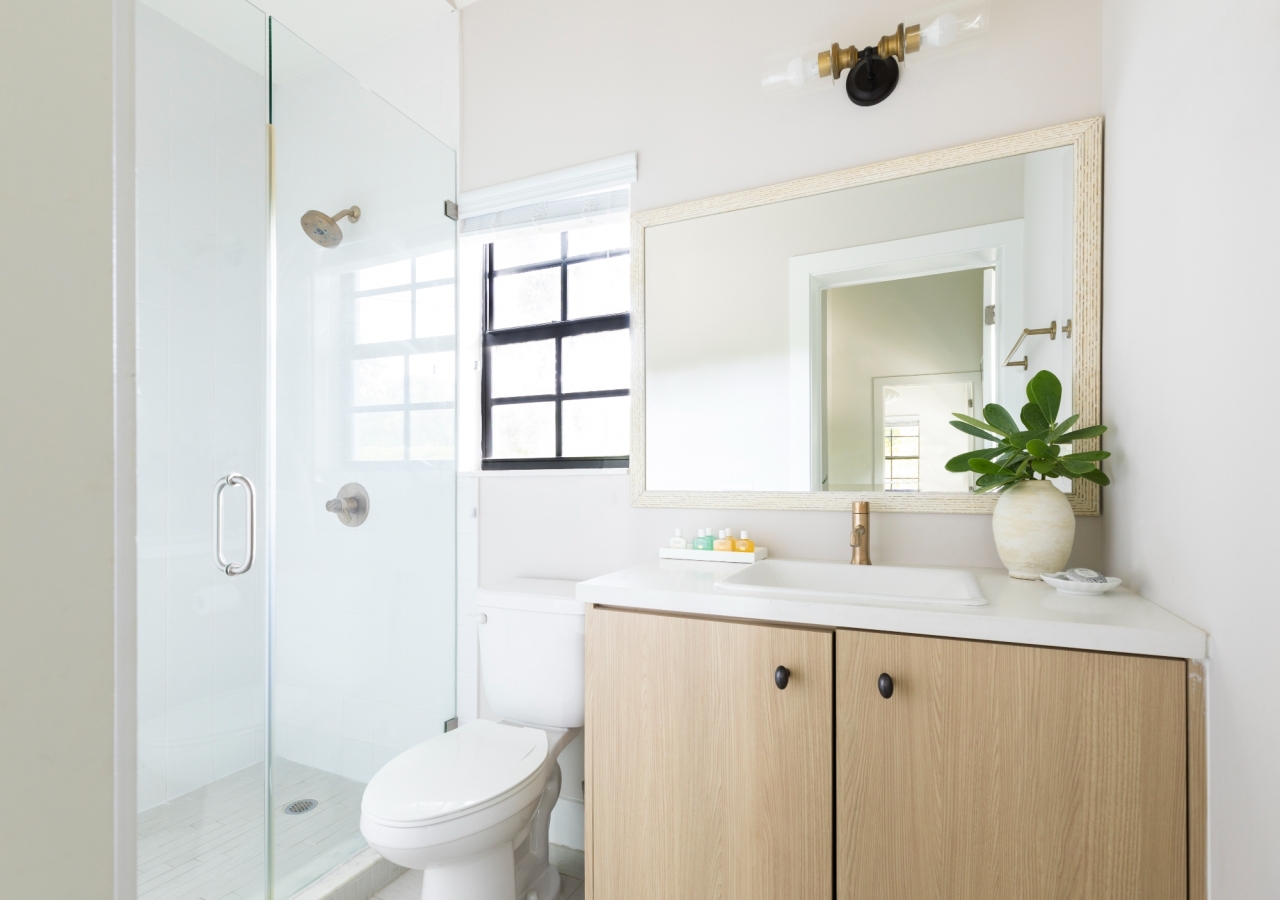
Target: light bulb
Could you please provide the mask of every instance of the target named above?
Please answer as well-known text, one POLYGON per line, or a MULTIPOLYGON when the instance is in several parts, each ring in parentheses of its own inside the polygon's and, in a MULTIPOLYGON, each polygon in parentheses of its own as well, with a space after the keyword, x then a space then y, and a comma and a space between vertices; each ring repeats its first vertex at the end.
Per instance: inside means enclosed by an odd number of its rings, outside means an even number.
POLYGON ((822 78, 818 70, 818 51, 813 51, 788 56, 770 63, 764 67, 761 80, 762 89, 766 95, 792 94, 831 87, 831 80, 822 78))
POLYGON ((944 48, 967 43, 972 40, 984 37, 989 27, 989 9, 987 3, 970 4, 963 5, 951 5, 947 11, 941 13, 919 29, 919 49, 922 54, 932 54, 944 48))
POLYGON ((949 45, 954 41, 959 28, 959 21, 954 14, 946 13, 936 19, 928 25, 921 28, 920 33, 921 50, 927 47, 941 47, 949 45))

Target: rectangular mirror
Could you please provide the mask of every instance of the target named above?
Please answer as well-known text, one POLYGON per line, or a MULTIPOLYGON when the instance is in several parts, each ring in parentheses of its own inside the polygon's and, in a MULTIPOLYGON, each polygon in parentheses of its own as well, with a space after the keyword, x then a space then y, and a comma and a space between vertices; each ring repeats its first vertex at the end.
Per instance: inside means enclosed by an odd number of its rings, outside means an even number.
MULTIPOLYGON (((638 214, 633 217, 633 433, 631 463, 633 503, 640 506, 846 509, 853 500, 869 500, 877 510, 984 512, 994 508, 995 494, 972 494, 972 475, 945 471, 947 458, 985 445, 948 425, 956 411, 981 417, 984 404, 998 402, 1016 415, 1026 401, 1025 382, 1044 368, 1063 382, 1063 417, 1079 413, 1079 427, 1098 423, 1100 370, 1101 121, 1096 119, 638 214)), ((1098 514, 1098 487, 1089 481, 1062 482, 1078 515, 1098 514)), ((1098 448, 1095 440, 1077 442, 1074 451, 1098 448)))

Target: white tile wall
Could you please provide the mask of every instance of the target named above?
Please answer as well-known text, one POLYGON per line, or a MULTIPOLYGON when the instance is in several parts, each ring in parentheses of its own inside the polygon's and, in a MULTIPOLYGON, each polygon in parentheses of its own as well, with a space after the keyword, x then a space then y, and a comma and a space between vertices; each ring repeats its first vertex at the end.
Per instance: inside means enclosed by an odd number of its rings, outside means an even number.
MULTIPOLYGON (((264 484, 265 314, 265 81, 147 6, 137 6, 137 88, 139 305, 138 309, 139 395, 138 433, 139 809, 149 808, 262 760, 264 747, 265 601, 261 566, 233 580, 214 568, 212 538, 212 493, 217 477, 237 470, 264 484)), ((237 555, 244 542, 242 498, 228 495, 228 551, 237 555)))

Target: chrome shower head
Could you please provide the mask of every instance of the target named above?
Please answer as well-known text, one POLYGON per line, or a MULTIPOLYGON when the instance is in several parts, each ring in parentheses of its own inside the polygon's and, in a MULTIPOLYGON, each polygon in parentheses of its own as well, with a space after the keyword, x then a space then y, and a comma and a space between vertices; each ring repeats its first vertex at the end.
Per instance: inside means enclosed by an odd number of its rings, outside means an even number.
POLYGON ((326 248, 337 247, 343 240, 343 234, 337 223, 344 217, 349 218, 352 223, 359 221, 361 213, 359 206, 352 206, 331 217, 316 210, 309 210, 301 218, 301 225, 307 236, 320 246, 326 248))

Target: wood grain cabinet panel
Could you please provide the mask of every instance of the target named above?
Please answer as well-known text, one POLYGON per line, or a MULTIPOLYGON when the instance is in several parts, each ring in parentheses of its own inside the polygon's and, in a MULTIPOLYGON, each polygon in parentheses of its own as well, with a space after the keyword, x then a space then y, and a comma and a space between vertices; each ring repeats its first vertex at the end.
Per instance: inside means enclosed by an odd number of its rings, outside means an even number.
POLYGON ((837 900, 1185 900, 1187 896, 1186 662, 1178 660, 842 630, 836 636, 837 900), (893 695, 885 700, 876 685, 882 672, 893 677, 893 695))
POLYGON ((833 632, 593 608, 587 620, 587 891, 592 900, 827 900, 833 896, 833 632), (775 686, 775 670, 781 664, 791 672, 786 689, 775 686))

